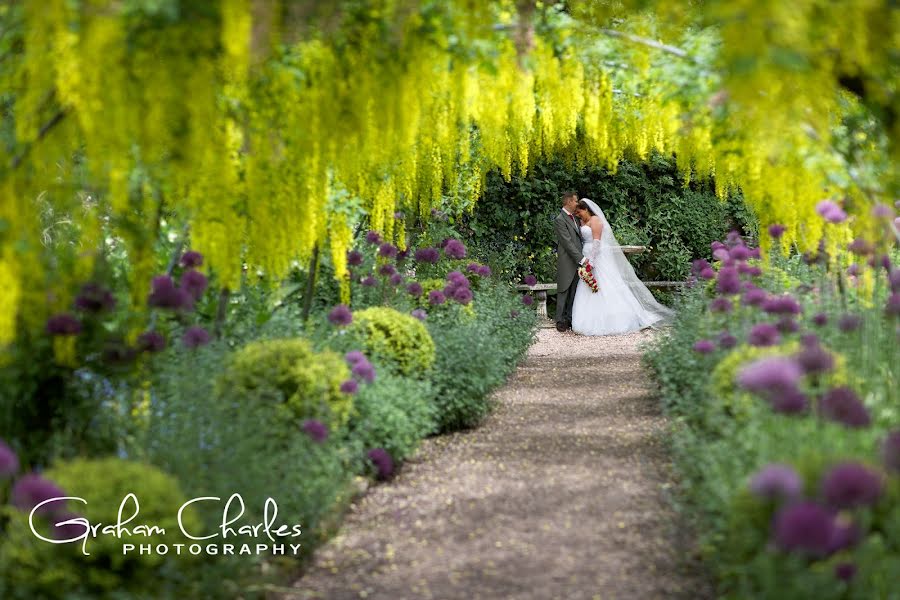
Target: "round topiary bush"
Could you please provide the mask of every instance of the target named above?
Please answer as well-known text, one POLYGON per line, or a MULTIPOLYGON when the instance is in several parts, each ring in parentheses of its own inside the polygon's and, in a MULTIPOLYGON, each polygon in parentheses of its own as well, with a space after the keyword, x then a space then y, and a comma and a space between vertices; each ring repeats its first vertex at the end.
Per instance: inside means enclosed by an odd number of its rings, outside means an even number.
MULTIPOLYGON (((35 528, 43 537, 58 540, 79 538, 86 531, 83 524, 55 527, 57 523, 80 516, 93 525, 116 525, 119 507, 128 494, 133 493, 139 501, 139 514, 125 526, 133 534, 120 537, 102 534, 64 544, 53 544, 35 537, 29 524, 29 511, 8 507, 2 509, 8 519, 5 534, 0 546, 0 596, 13 598, 131 597, 136 598, 165 597, 175 594, 191 595, 187 588, 193 579, 186 570, 198 567, 198 558, 185 553, 180 556, 171 551, 166 554, 138 552, 139 544, 165 544, 171 549, 175 543, 192 543, 181 534, 177 519, 179 509, 187 500, 175 478, 151 465, 116 458, 80 459, 59 463, 42 474, 43 478, 56 484, 67 496, 83 498, 86 503, 72 500, 47 505, 50 514, 34 517, 35 528), (146 536, 135 531, 137 525, 155 526, 166 531, 146 536), (136 550, 124 552, 124 544, 133 544, 136 550)), ((191 535, 204 535, 197 514, 188 507, 182 514, 182 523, 191 535)), ((137 510, 130 501, 123 510, 123 522, 137 510)))
POLYGON ((404 375, 420 374, 430 369, 435 362, 435 345, 425 325, 416 318, 387 307, 374 307, 354 313, 354 322, 352 327, 355 333, 360 336, 368 354, 383 357, 395 364, 398 372, 404 375))
POLYGON ((219 382, 220 395, 252 402, 269 401, 288 418, 296 420, 315 418, 327 421, 333 426, 342 426, 349 416, 353 406, 353 397, 340 391, 341 384, 350 377, 349 369, 340 355, 331 351, 315 352, 309 342, 301 338, 256 341, 248 344, 233 354, 219 382))

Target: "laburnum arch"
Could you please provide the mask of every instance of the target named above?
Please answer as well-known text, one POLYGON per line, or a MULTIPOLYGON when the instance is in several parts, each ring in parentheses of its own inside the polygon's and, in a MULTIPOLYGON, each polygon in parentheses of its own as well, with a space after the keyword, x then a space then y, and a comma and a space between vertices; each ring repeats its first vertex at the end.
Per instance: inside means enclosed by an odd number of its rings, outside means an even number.
MULTIPOLYGON (((739 186, 764 221, 787 225, 785 240, 806 249, 819 243, 824 225, 813 209, 824 196, 840 196, 857 216, 852 227, 867 228, 868 207, 897 187, 891 170, 876 167, 896 154, 896 72, 887 49, 898 45, 898 15, 888 2, 801 2, 797 3, 703 2, 690 11, 679 3, 619 2, 614 12, 605 2, 572 2, 566 9, 533 2, 375 0, 315 8, 322 3, 261 0, 134 2, 29 0, 5 7, 1 71, 6 110, 8 158, 0 168, 0 345, 14 339, 17 323, 38 327, 49 312, 65 309, 77 284, 90 278, 95 260, 110 236, 126 246, 133 303, 139 307, 146 298, 162 219, 177 218, 188 224, 191 247, 202 252, 223 287, 236 289, 246 265, 276 281, 317 248, 329 249, 338 279, 344 279, 353 226, 364 213, 371 228, 403 245, 405 222, 427 218, 439 202, 463 211, 477 200, 487 171, 524 172, 536 157, 557 157, 614 168, 622 156, 672 152, 687 178, 714 178, 721 194, 739 186), (47 258, 40 211, 48 205, 74 222, 71 261, 47 258), (862 139, 854 155, 873 168, 848 168, 845 155, 835 151, 834 133, 850 115, 856 117, 862 139)), ((834 229, 829 244, 845 243, 852 233, 849 225, 834 229)))

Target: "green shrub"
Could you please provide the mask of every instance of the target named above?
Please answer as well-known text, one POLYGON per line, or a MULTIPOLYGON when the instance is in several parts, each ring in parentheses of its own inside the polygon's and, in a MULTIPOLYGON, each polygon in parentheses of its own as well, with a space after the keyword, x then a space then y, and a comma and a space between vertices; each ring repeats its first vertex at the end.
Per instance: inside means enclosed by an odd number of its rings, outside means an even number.
POLYGON ((340 391, 341 383, 349 378, 350 372, 341 356, 331 351, 315 352, 309 342, 301 338, 256 341, 250 343, 233 354, 219 382, 219 395, 240 399, 247 402, 271 402, 285 416, 297 420, 319 417, 335 426, 345 424, 352 408, 352 397, 340 391))
POLYGON ((395 366, 400 374, 411 376, 421 376, 431 368, 435 361, 435 345, 425 325, 416 318, 387 307, 373 307, 354 313, 354 320, 351 330, 361 338, 367 354, 385 359, 395 366))
MULTIPOLYGON (((65 544, 54 544, 38 539, 31 531, 26 513, 9 508, 6 536, 0 546, 0 579, 6 586, 4 597, 19 598, 162 598, 180 595, 187 597, 184 586, 190 585, 191 579, 185 571, 199 560, 189 554, 142 554, 137 551, 123 553, 123 545, 191 543, 180 532, 177 520, 178 510, 187 499, 175 478, 150 465, 114 458, 100 459, 78 459, 58 464, 44 473, 44 477, 54 482, 69 496, 82 498, 87 502, 68 501, 66 508, 92 524, 115 525, 120 505, 127 494, 134 493, 140 502, 139 516, 128 527, 134 528, 136 524, 155 525, 165 530, 165 534, 124 536, 100 535, 87 539, 85 548, 89 555, 83 555, 82 541, 65 544)), ((182 514, 182 521, 189 532, 202 531, 196 514, 189 508, 182 514)), ((51 523, 46 520, 40 533, 51 538, 51 523)), ((124 518, 134 511, 130 503, 123 511, 124 518)), ((71 535, 78 536, 84 528, 79 524, 71 535)), ((72 517, 56 517, 55 522, 72 517)))
POLYGON ((387 450, 395 460, 402 460, 414 452, 421 439, 433 432, 435 428, 435 407, 432 401, 432 390, 430 382, 401 377, 393 374, 380 374, 373 384, 361 386, 356 396, 354 414, 349 423, 350 436, 360 447, 361 452, 373 448, 381 447, 387 450))

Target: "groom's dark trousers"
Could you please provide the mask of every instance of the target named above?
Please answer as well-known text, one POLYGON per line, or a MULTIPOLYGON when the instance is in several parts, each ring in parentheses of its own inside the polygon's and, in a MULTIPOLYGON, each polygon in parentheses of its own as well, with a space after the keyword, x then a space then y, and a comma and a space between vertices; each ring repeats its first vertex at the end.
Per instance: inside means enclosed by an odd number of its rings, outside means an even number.
POLYGON ((573 304, 579 278, 577 273, 566 290, 557 292, 557 299, 556 322, 565 324, 571 328, 572 320, 573 304))
POLYGON ((578 280, 577 270, 580 262, 583 258, 579 226, 574 218, 563 210, 561 210, 554 222, 557 241, 557 305, 555 317, 558 328, 571 327, 572 321, 572 308, 578 280))

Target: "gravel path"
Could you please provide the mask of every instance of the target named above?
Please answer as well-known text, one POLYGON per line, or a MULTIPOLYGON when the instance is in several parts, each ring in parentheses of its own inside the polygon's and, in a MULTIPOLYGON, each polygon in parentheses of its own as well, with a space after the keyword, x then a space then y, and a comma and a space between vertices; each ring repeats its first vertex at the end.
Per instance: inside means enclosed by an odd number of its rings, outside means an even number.
POLYGON ((648 388, 648 379, 640 365, 639 344, 654 335, 650 332, 590 338, 543 329, 510 383, 497 393, 498 408, 482 426, 472 431, 428 439, 392 482, 374 487, 353 506, 338 536, 319 549, 311 565, 286 599, 505 599, 544 600, 686 598, 712 597, 701 578, 686 570, 683 561, 688 543, 665 499, 672 485, 664 439, 666 425, 648 388))

